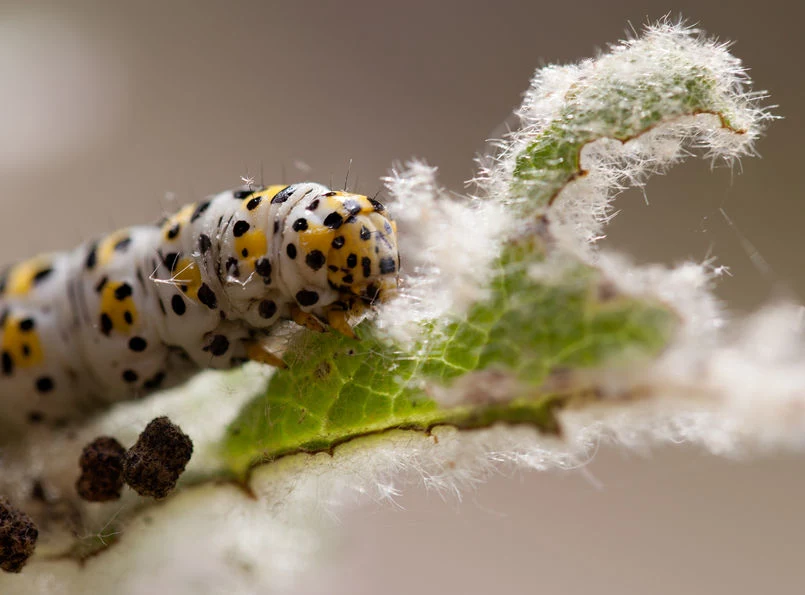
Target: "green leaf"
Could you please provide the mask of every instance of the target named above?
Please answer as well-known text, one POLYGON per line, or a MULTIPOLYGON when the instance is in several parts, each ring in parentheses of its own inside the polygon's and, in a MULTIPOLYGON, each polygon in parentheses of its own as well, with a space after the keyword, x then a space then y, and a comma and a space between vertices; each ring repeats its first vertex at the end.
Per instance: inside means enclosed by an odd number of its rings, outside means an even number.
POLYGON ((542 386, 551 374, 566 374, 568 370, 597 366, 619 354, 654 354, 666 344, 677 317, 662 305, 600 291, 602 281, 596 271, 575 264, 559 282, 548 283, 535 279, 528 266, 543 257, 541 243, 534 238, 505 248, 488 298, 475 305, 464 319, 431 325, 421 340, 408 350, 387 341, 369 324, 359 326, 359 342, 334 334, 304 334, 286 354, 290 369, 276 372, 264 393, 253 400, 230 426, 224 454, 233 471, 241 475, 253 465, 291 453, 325 451, 352 438, 396 428, 427 430, 442 423, 464 428, 486 427, 496 422, 527 423, 542 431, 554 433, 559 430, 553 411, 573 394, 542 390, 542 386), (499 403, 473 387, 475 381, 490 381, 506 387, 505 399, 499 403), (459 391, 459 406, 441 406, 429 395, 450 389, 459 391))
POLYGON ((601 57, 594 75, 588 80, 582 79, 568 91, 558 112, 536 135, 515 160, 513 192, 529 197, 528 208, 539 209, 549 205, 569 182, 585 174, 579 157, 584 146, 604 137, 626 142, 641 135, 662 123, 682 117, 706 113, 714 114, 720 119, 721 127, 737 133, 744 133, 735 116, 737 90, 725 88, 718 84, 718 75, 714 70, 692 61, 682 52, 669 52, 661 57, 658 64, 642 71, 623 68, 624 54, 617 54, 601 57), (618 61, 619 68, 608 68, 609 63, 618 61))

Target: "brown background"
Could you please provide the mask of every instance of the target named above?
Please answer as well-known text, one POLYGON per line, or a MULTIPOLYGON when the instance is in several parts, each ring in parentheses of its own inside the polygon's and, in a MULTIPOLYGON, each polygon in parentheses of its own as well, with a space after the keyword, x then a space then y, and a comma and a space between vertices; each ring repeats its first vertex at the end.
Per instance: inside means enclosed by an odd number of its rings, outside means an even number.
MULTIPOLYGON (((372 194, 392 162, 417 156, 441 167, 441 182, 457 191, 472 174, 472 157, 517 103, 536 65, 576 60, 621 37, 629 21, 636 26, 667 13, 682 14, 720 37, 739 41, 733 50, 750 66, 758 88, 769 90, 781 116, 757 146, 763 159, 749 159, 733 171, 695 160, 650 183, 645 195, 635 190, 621 195, 608 242, 644 261, 701 260, 710 252, 731 268, 718 291, 739 312, 778 296, 800 300, 805 291, 801 266, 803 210, 802 154, 803 56, 802 9, 786 2, 676 2, 671 5, 655 1, 497 2, 359 1, 333 2, 204 2, 5 2, 0 5, 0 246, 4 263, 41 251, 67 247, 106 229, 154 219, 175 205, 238 184, 241 175, 264 176, 267 182, 314 179, 341 185, 351 158, 353 187, 372 194), (740 233, 754 246, 770 268, 761 271, 749 257, 740 233), (741 233, 727 225, 718 209, 727 211, 741 233)), ((369 508, 343 517, 343 541, 326 574, 308 578, 301 592, 373 593, 518 592, 561 593, 800 593, 805 582, 802 459, 775 454, 754 462, 733 462, 677 447, 644 457, 604 449, 586 471, 497 477, 458 503, 411 488, 398 500, 407 510, 369 508)))

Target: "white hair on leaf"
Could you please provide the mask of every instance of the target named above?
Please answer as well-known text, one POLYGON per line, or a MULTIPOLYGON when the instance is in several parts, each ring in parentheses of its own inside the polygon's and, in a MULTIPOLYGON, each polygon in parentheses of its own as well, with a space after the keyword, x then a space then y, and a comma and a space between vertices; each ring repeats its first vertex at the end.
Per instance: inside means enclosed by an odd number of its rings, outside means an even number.
MULTIPOLYGON (((536 138, 548 131, 568 141, 589 138, 597 139, 584 145, 580 154, 583 176, 561 186, 549 209, 557 234, 583 253, 585 244, 600 238, 602 226, 612 217, 610 202, 624 188, 642 184, 649 175, 663 171, 687 154, 687 148, 703 150, 707 158, 732 164, 742 156, 753 154, 755 141, 761 133, 764 122, 772 117, 760 103, 766 93, 747 91, 749 80, 740 60, 727 51, 727 45, 704 37, 698 29, 667 21, 646 28, 642 36, 613 45, 607 54, 570 66, 549 66, 538 70, 519 110, 520 127, 503 140, 497 142, 498 153, 479 158, 479 172, 474 181, 486 195, 514 205, 528 199, 511 192, 518 158, 536 138), (637 131, 632 137, 618 139, 612 121, 574 117, 618 107, 619 94, 632 92, 642 84, 646 93, 658 93, 653 109, 666 116, 657 123, 641 130, 640 123, 644 115, 638 110, 618 112, 617 128, 637 131), (706 88, 718 112, 700 113, 687 107, 688 96, 678 81, 697 81, 706 88)), ((526 187, 552 189, 557 181, 549 172, 544 178, 529 181, 526 187)))
POLYGON ((422 322, 460 316, 473 304, 484 297, 491 272, 491 263, 499 253, 504 231, 512 229, 511 217, 501 205, 494 202, 452 195, 438 185, 436 180, 437 168, 420 161, 411 161, 404 169, 395 168, 385 182, 392 197, 389 206, 398 229, 401 264, 401 288, 396 299, 383 306, 376 323, 393 338, 405 343, 419 336, 422 322))

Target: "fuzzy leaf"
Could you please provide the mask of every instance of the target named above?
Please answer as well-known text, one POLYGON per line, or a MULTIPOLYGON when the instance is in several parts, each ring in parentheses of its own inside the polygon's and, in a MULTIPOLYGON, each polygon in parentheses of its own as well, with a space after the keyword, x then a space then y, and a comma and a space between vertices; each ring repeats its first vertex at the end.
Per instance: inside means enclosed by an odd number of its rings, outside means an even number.
POLYGON ((559 431, 553 410, 571 395, 541 390, 550 375, 603 364, 609 358, 629 352, 632 357, 656 353, 669 339, 676 316, 660 304, 622 296, 614 297, 601 290, 599 274, 577 264, 555 283, 539 282, 529 273, 528 265, 543 259, 541 244, 533 238, 505 248, 487 299, 475 305, 466 317, 442 326, 433 322, 422 340, 407 350, 385 340, 371 325, 361 325, 358 342, 333 334, 304 334, 286 355, 291 368, 274 374, 265 392, 248 405, 231 425, 225 447, 228 461, 237 473, 243 473, 251 465, 291 453, 329 450, 348 439, 394 428, 429 430, 436 425, 447 424, 462 428, 486 427, 495 422, 529 423, 541 431, 553 433, 559 431), (458 387, 458 405, 442 406, 428 396, 430 392, 458 387), (497 399, 484 392, 485 378, 477 375, 486 371, 503 391, 497 399))
MULTIPOLYGON (((581 162, 581 151, 587 145, 603 138, 627 142, 661 124, 682 117, 710 113, 718 118, 722 129, 753 139, 758 131, 749 129, 756 123, 746 117, 753 100, 741 90, 740 63, 718 46, 701 44, 695 37, 668 36, 668 28, 658 27, 645 37, 614 47, 612 53, 586 65, 563 95, 560 107, 539 123, 539 130, 532 134, 527 145, 514 159, 513 192, 526 194, 530 208, 543 208, 551 203, 568 183, 586 174, 581 162), (725 77, 727 69, 735 71, 735 77, 725 77), (703 54, 705 49, 714 55, 703 54)), ((537 77, 530 99, 535 103, 545 99, 540 93, 542 80, 537 77)), ((528 100, 522 114, 527 118, 528 100)), ((551 70, 550 66, 541 76, 546 77, 551 70)))

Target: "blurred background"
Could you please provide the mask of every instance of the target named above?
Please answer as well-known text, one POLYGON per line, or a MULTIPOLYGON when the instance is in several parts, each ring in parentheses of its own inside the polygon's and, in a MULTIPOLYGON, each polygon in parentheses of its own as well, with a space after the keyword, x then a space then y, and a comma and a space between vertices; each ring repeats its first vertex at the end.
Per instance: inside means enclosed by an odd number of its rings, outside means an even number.
MULTIPOLYGON (((177 205, 240 184, 242 176, 273 183, 310 179, 341 186, 351 160, 350 187, 372 194, 393 162, 418 156, 441 168, 441 183, 460 192, 473 173, 472 158, 518 103, 534 69, 545 63, 575 61, 622 37, 626 29, 667 14, 684 16, 721 38, 737 41, 733 50, 750 67, 757 89, 767 89, 780 116, 757 146, 763 158, 747 159, 733 170, 694 160, 651 182, 645 190, 621 194, 606 246, 630 252, 639 262, 676 262, 713 256, 730 269, 717 290, 735 312, 747 311, 770 299, 803 300, 805 279, 801 272, 803 205, 802 149, 803 61, 802 8, 789 2, 625 0, 560 2, 300 1, 35 2, 3 0, 0 9, 0 259, 5 264, 40 251, 68 248, 95 234, 121 226, 154 220, 177 205)), ((805 547, 805 476, 802 458, 772 453, 760 460, 730 461, 682 447, 641 455, 603 449, 584 470, 494 478, 457 502, 410 487, 396 500, 400 506, 367 507, 343 514, 341 539, 323 571, 304 578, 298 593, 618 593, 801 593, 805 578, 801 555, 805 547)))

